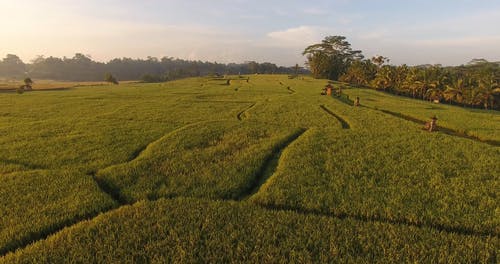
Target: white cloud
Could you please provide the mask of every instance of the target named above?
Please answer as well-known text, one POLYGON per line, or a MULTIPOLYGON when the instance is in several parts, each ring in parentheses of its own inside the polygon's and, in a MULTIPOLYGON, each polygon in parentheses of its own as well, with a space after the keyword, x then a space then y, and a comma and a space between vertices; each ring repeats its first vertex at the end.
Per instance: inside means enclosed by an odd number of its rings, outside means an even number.
POLYGON ((281 31, 276 31, 268 33, 267 36, 271 39, 273 44, 288 46, 298 46, 305 47, 305 45, 309 45, 317 42, 324 38, 324 36, 328 35, 328 32, 332 32, 328 28, 311 26, 298 26, 300 27, 291 28, 281 31))
POLYGON ((500 46, 500 36, 478 36, 476 37, 450 38, 446 38, 430 39, 416 41, 415 44, 428 46, 433 47, 471 47, 480 48, 486 46, 500 46))
POLYGON ((373 30, 375 31, 366 32, 358 34, 358 36, 357 37, 362 40, 378 40, 383 39, 388 37, 388 31, 386 30, 373 30))

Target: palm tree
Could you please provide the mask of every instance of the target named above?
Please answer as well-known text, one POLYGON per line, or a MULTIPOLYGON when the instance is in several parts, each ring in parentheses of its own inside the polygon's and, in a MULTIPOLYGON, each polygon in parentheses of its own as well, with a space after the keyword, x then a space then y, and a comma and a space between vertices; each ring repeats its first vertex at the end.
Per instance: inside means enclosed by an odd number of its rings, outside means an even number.
POLYGON ((394 88, 394 67, 387 65, 386 65, 380 68, 379 69, 374 80, 373 79, 373 83, 375 87, 383 89, 385 92, 387 89, 391 89, 394 88))
POLYGON ((450 104, 452 100, 458 103, 464 103, 466 87, 466 82, 463 78, 459 78, 455 80, 454 80, 451 85, 446 85, 446 89, 443 94, 446 101, 447 100, 450 104))
POLYGON ((468 87, 470 88, 466 89, 466 98, 467 102, 471 108, 475 106, 476 105, 480 105, 482 101, 481 95, 478 89, 474 87, 468 87))
POLYGON ((496 80, 494 75, 489 75, 482 78, 480 78, 478 85, 479 93, 478 95, 480 103, 486 108, 484 109, 488 109, 488 107, 493 108, 494 108, 496 99, 497 96, 500 95, 500 87, 497 81, 496 80))
POLYGON ((411 69, 407 74, 402 86, 402 89, 406 91, 410 94, 411 94, 414 99, 416 97, 416 93, 419 88, 419 83, 417 83, 417 76, 418 70, 415 68, 411 68, 411 69))
POLYGON ((441 100, 443 96, 443 92, 438 85, 433 85, 427 89, 425 97, 429 99, 431 101, 436 100, 440 101, 441 100))
POLYGON ((422 70, 420 76, 420 80, 416 81, 416 84, 418 88, 421 99, 423 100, 427 99, 428 91, 431 90, 435 90, 439 89, 439 85, 438 80, 434 75, 438 75, 435 73, 437 73, 435 67, 434 67, 427 69, 427 68, 422 70))
POLYGON ((394 73, 394 87, 398 95, 399 93, 400 95, 401 90, 404 90, 404 87, 405 81, 409 72, 409 69, 407 65, 403 64, 404 65, 398 66, 396 67, 394 73))

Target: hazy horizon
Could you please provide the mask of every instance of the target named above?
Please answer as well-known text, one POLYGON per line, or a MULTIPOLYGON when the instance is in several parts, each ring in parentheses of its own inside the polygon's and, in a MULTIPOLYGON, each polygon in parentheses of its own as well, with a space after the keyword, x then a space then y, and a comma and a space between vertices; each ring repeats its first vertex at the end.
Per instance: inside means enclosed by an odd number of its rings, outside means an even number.
POLYGON ((1 55, 16 54, 26 63, 40 55, 60 57, 71 57, 76 53, 90 54, 94 60, 104 62, 114 58, 129 57, 133 58, 160 57, 166 56, 190 60, 215 61, 222 63, 251 61, 270 62, 285 66, 303 64, 305 58, 300 54, 306 46, 320 41, 327 35, 345 35, 353 48, 362 50, 365 56, 382 55, 390 58, 392 64, 406 64, 410 65, 429 64, 458 65, 463 64, 474 58, 482 58, 492 61, 500 61, 500 32, 496 25, 500 24, 500 2, 463 0, 434 2, 428 0, 409 3, 390 0, 376 1, 339 0, 331 1, 275 1, 219 0, 207 2, 203 1, 121 1, 111 0, 82 2, 55 0, 41 2, 32 0, 15 1, 0 0, 0 6, 5 13, 0 18, 1 55))

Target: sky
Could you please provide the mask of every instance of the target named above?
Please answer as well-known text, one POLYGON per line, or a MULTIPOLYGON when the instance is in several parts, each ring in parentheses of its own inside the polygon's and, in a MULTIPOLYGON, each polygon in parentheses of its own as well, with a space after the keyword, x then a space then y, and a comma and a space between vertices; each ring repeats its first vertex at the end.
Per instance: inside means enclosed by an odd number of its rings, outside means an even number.
POLYGON ((306 59, 301 54, 305 47, 321 41, 325 36, 336 35, 346 36, 354 49, 362 50, 365 56, 383 55, 389 58, 391 64, 406 64, 410 65, 429 64, 457 65, 464 64, 474 58, 484 58, 491 61, 500 61, 500 0, 311 0, 307 1, 257 0, 88 0, 71 1, 67 0, 0 0, 0 56, 16 54, 27 63, 39 55, 62 57, 71 57, 76 53, 88 54, 96 61, 106 61, 119 57, 144 58, 151 56, 160 58, 164 56, 191 60, 214 61, 226 63, 251 61, 270 62, 285 66, 302 65, 306 59))

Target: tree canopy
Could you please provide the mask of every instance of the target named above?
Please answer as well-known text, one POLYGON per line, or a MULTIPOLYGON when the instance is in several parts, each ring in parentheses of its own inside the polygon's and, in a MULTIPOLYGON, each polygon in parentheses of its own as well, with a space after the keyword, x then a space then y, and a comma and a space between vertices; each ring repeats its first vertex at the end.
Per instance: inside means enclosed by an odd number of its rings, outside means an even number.
MULTIPOLYGON (((63 57, 63 58, 39 56, 26 65, 18 56, 10 54, 0 61, 0 77, 4 77, 21 79, 28 75, 35 79, 43 79, 77 81, 99 81, 108 73, 121 80, 140 80, 144 76, 157 80, 166 81, 180 78, 200 76, 215 74, 252 74, 256 73, 267 74, 292 74, 297 70, 293 67, 284 67, 268 62, 260 63, 253 61, 238 64, 234 63, 225 64, 214 62, 191 61, 165 57, 161 58, 149 57, 145 59, 117 58, 104 63, 95 61, 88 55, 77 53, 72 58, 63 57)), ((299 73, 307 73, 306 69, 300 68, 299 73)))
POLYGON ((307 58, 307 64, 314 78, 326 78, 332 80, 337 80, 360 86, 370 87, 388 92, 411 97, 418 99, 442 102, 471 107, 482 107, 486 109, 500 109, 500 62, 490 62, 481 58, 472 60, 465 65, 454 67, 445 67, 441 65, 399 66, 389 65, 389 58, 378 55, 365 60, 361 50, 354 50, 344 36, 328 36, 322 42, 306 47, 303 53, 307 58))
POLYGON ((353 61, 360 60, 364 57, 361 51, 352 49, 350 44, 344 36, 328 36, 320 43, 311 45, 305 48, 302 54, 306 56, 307 60, 306 64, 308 65, 313 76, 317 78, 326 78, 334 80, 338 80, 341 75, 345 73, 350 65, 353 61))
POLYGON ((397 66, 391 65, 375 65, 371 60, 363 60, 352 62, 347 71, 339 79, 342 81, 361 86, 370 87, 388 92, 407 96, 418 99, 450 103, 463 106, 476 107, 482 107, 486 109, 500 109, 499 105, 500 99, 500 65, 497 63, 484 62, 480 64, 468 64, 464 66, 452 67, 443 67, 439 65, 414 66, 410 67, 406 65, 397 66))

